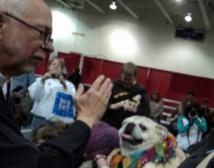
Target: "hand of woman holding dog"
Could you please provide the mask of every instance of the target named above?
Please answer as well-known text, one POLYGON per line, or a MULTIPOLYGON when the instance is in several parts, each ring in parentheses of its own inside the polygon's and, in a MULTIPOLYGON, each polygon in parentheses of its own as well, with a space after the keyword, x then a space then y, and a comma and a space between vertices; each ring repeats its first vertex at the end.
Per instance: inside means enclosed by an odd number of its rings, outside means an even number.
POLYGON ((84 122, 91 128, 103 115, 106 109, 108 102, 109 99, 111 95, 112 86, 113 86, 111 81, 108 77, 107 79, 102 75, 96 79, 89 90, 85 93, 84 92, 84 88, 82 84, 79 86, 76 94, 75 101, 75 106, 78 114, 77 119, 78 120, 80 120, 84 122))

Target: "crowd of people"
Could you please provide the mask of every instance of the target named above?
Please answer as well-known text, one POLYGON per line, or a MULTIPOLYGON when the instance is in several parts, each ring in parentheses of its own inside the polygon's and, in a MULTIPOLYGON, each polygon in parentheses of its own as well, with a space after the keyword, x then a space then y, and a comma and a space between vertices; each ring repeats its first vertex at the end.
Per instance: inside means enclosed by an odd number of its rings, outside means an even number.
MULTIPOLYGON (((83 84, 78 85, 65 78, 64 70, 64 61, 56 57, 50 60, 48 66, 48 72, 41 76, 36 78, 32 73, 41 60, 53 51, 53 40, 51 39, 52 29, 52 17, 51 12, 47 4, 42 0, 1 0, 0 5, 0 104, 0 167, 7 168, 21 168, 25 167, 40 168, 50 167, 55 168, 61 167, 66 168, 77 168, 87 159, 93 160, 95 165, 101 168, 108 167, 106 160, 111 151, 119 145, 118 130, 121 126, 124 119, 134 115, 142 115, 150 117, 157 122, 159 122, 164 108, 163 102, 158 91, 154 91, 150 98, 146 92, 145 88, 138 83, 136 79, 137 73, 137 67, 131 62, 126 63, 122 66, 120 79, 113 82, 101 74, 91 85, 86 91, 83 84), (21 133, 22 120, 17 115, 18 108, 13 103, 20 104, 21 98, 29 95, 33 102, 33 108, 29 111, 32 115, 31 127, 33 131, 32 143, 26 140, 21 133), (28 81, 24 85, 16 83, 18 81, 28 81), (33 79, 28 79, 29 75, 33 79)), ((198 145, 200 142, 204 156, 199 155, 198 161, 188 160, 182 164, 181 168, 187 167, 189 163, 197 165, 201 160, 208 155, 213 148, 211 141, 213 134, 212 126, 213 119, 207 120, 211 115, 208 105, 208 100, 204 100, 201 108, 194 98, 194 93, 190 91, 183 101, 182 100, 178 110, 177 121, 177 144, 192 157, 198 151, 194 144, 198 145), (204 136, 208 129, 211 134, 204 136)))

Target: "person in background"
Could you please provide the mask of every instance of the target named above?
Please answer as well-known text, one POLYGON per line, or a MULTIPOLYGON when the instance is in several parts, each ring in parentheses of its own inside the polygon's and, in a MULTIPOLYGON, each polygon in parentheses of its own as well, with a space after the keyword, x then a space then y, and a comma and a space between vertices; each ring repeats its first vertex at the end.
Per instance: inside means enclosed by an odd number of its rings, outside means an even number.
POLYGON ((11 96, 16 97, 21 97, 26 95, 28 91, 28 87, 35 81, 36 77, 34 72, 31 72, 23 74, 17 76, 13 76, 11 79, 11 96))
POLYGON ((183 150, 187 150, 190 146, 196 144, 196 143, 201 141, 203 133, 205 133, 207 130, 207 124, 206 120, 203 116, 199 116, 200 108, 200 106, 196 103, 192 103, 186 106, 184 115, 180 115, 177 121, 177 127, 178 131, 177 140, 178 144, 183 150))
POLYGON ((188 91, 185 97, 182 99, 180 104, 179 105, 178 113, 180 114, 184 114, 186 110, 186 107, 192 103, 195 103, 196 102, 195 97, 195 93, 192 91, 188 91))
POLYGON ((201 141, 194 145, 189 148, 187 152, 189 155, 186 160, 182 163, 181 164, 178 168, 198 168, 213 168, 214 164, 214 145, 213 141, 214 137, 214 133, 212 130, 209 135, 208 135, 201 141), (212 156, 212 157, 209 156, 213 155, 212 156))
POLYGON ((48 72, 44 74, 44 76, 37 78, 35 82, 28 88, 30 96, 34 100, 34 104, 31 112, 33 115, 33 119, 30 127, 34 130, 43 124, 48 123, 55 121, 61 121, 67 123, 73 123, 76 113, 73 100, 74 100, 76 90, 75 89, 74 85, 70 82, 64 79, 63 73, 64 63, 64 59, 56 57, 50 60, 48 64, 48 72))
POLYGON ((207 128, 208 128, 206 133, 204 137, 208 135, 210 133, 214 131, 214 111, 212 110, 211 109, 206 117, 207 123, 207 128))
POLYGON ((150 99, 150 117, 157 122, 159 122, 160 117, 162 112, 163 112, 163 103, 160 97, 160 95, 158 91, 154 91, 151 96, 150 99))
POLYGON ((81 82, 82 84, 82 78, 80 74, 80 69, 79 68, 75 68, 74 72, 67 78, 67 80, 73 83, 75 87, 76 89, 81 82))
POLYGON ((29 123, 30 125, 32 119, 32 115, 30 113, 31 110, 33 105, 33 101, 30 97, 28 91, 28 87, 35 81, 36 77, 35 73, 33 72, 28 72, 30 73, 25 73, 20 75, 11 77, 10 82, 11 80, 10 93, 10 97, 13 103, 15 113, 15 117, 17 121, 20 126, 29 126, 29 123))
POLYGON ((133 115, 143 115, 148 116, 150 115, 149 100, 147 96, 146 91, 142 86, 137 83, 136 78, 137 72, 137 68, 133 63, 129 62, 123 65, 121 72, 121 78, 113 83, 112 95, 109 102, 108 108, 102 120, 114 127, 118 129, 121 127, 121 124, 124 119, 133 115))
POLYGON ((85 155, 86 160, 93 160, 95 165, 99 168, 107 168, 107 164, 106 160, 108 156, 113 150, 114 149, 119 147, 119 134, 117 129, 111 126, 104 122, 100 121, 92 128, 90 138, 86 148, 85 155))
POLYGON ((208 99, 203 99, 201 106, 201 115, 206 118, 208 117, 209 113, 210 112, 208 99))
MULTIPOLYGON (((36 147, 24 139, 14 119, 13 113, 9 105, 8 105, 2 92, 2 88, 0 88, 0 161, 1 168, 57 168, 61 167, 66 168, 77 168, 83 160, 85 148, 90 136, 90 130, 93 126, 103 115, 105 111, 111 94, 112 86, 111 80, 102 75, 100 75, 93 83, 87 92, 84 92, 84 88, 83 85, 79 85, 75 98, 75 106, 78 113, 75 122, 70 125, 68 129, 54 139, 46 141, 45 143, 36 147)), ((11 77, 25 73, 31 72, 53 49, 51 37, 52 33, 52 17, 51 10, 43 0, 1 0, 0 3, 0 87, 11 77)))
MULTIPOLYGON (((85 162, 84 165, 86 165, 81 167, 88 167, 86 168, 92 167, 93 164, 99 168, 104 168, 104 166, 107 166, 106 158, 110 153, 115 148, 119 147, 119 139, 118 130, 101 121, 99 121, 92 127, 91 131, 91 135, 86 148, 85 153, 85 160, 88 161, 94 161, 92 162, 85 162)), ((38 128, 33 131, 32 140, 32 142, 38 146, 47 141, 47 140, 54 139, 56 138, 58 134, 63 133, 68 127, 69 126, 61 122, 52 122, 54 123, 41 125, 38 128)))

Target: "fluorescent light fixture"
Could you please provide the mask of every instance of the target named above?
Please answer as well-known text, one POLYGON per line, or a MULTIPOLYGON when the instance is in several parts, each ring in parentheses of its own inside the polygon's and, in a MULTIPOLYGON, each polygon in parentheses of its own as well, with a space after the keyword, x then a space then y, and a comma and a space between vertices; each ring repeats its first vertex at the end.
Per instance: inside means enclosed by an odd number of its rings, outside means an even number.
POLYGON ((174 0, 177 2, 181 2, 183 0, 174 0))
POLYGON ((187 14, 184 19, 185 19, 186 22, 191 22, 192 20, 192 13, 188 12, 190 13, 187 13, 187 14))
POLYGON ((115 1, 116 0, 113 0, 110 5, 109 4, 110 9, 115 10, 117 9, 117 5, 115 1))

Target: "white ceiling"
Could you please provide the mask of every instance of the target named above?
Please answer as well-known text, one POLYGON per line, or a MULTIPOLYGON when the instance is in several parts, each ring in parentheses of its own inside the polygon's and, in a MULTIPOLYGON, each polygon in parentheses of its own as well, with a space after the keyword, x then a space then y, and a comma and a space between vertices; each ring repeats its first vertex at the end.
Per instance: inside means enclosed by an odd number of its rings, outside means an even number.
MULTIPOLYGON (((109 7, 111 0, 54 0, 64 2, 64 6, 78 6, 82 8, 81 11, 87 13, 94 15, 107 15, 111 14, 119 15, 117 14, 133 17, 133 19, 137 19, 141 21, 145 21, 150 22, 161 24, 170 24, 175 27, 180 26, 190 27, 193 28, 210 30, 214 30, 214 0, 181 0, 181 2, 176 2, 176 0, 116 0, 118 4, 118 9, 115 11, 110 10, 109 7), (191 23, 185 23, 184 18, 187 12, 192 12, 193 20, 191 23)), ((59 5, 63 5, 60 2, 59 5)))

